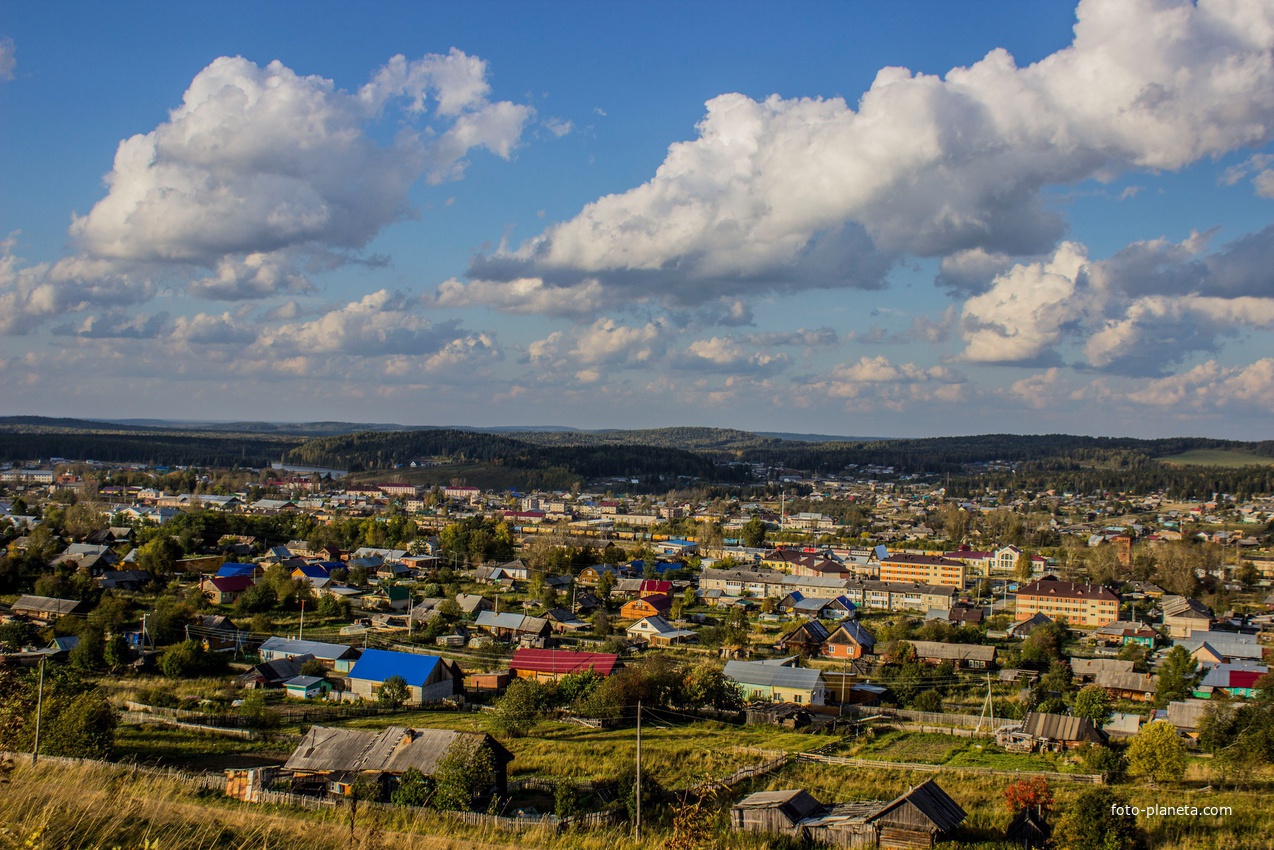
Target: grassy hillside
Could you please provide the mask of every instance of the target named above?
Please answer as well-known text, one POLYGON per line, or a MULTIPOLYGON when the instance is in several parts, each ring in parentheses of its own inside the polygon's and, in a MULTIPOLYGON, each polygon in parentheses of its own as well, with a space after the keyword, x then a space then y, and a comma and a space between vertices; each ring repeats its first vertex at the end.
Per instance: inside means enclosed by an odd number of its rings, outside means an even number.
POLYGON ((1227 468, 1234 468, 1252 465, 1274 465, 1274 458, 1260 454, 1252 450, 1235 448, 1233 449, 1195 449, 1169 456, 1156 458, 1163 463, 1178 465, 1209 466, 1227 468))

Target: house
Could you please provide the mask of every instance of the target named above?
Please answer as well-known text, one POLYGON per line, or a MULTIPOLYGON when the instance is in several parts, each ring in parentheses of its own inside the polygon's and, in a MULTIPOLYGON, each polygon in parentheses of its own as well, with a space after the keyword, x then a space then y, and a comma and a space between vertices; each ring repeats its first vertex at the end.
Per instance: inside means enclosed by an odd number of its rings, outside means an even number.
POLYGON ((216 577, 221 578, 236 576, 247 576, 255 580, 261 578, 264 574, 264 570, 260 565, 243 563, 229 562, 225 562, 220 565, 215 575, 216 577))
POLYGON ((1100 627, 1092 633, 1092 638, 1097 641, 1109 645, 1116 645, 1120 646, 1133 644, 1152 649, 1158 636, 1156 631, 1143 623, 1126 621, 1116 621, 1100 627))
POLYGON ((1199 600, 1176 595, 1166 595, 1162 599, 1163 625, 1172 639, 1189 638, 1196 632, 1210 630, 1212 623, 1211 613, 1199 600))
POLYGON ((16 616, 23 617, 34 623, 42 625, 50 625, 63 616, 71 616, 86 613, 88 605, 79 600, 65 599, 23 594, 10 607, 10 612, 16 616))
POLYGON ((730 810, 731 824, 735 830, 787 836, 798 841, 825 846, 859 848, 924 848, 950 837, 968 815, 933 779, 907 790, 892 801, 861 801, 823 805, 803 790, 757 792, 743 799, 730 810))
POLYGON ((525 636, 545 638, 552 634, 549 620, 515 613, 495 613, 491 611, 481 611, 475 622, 475 626, 498 640, 518 640, 525 636))
POLYGON ((364 597, 362 604, 366 607, 373 607, 396 612, 403 612, 409 609, 411 601, 410 589, 402 585, 381 585, 372 592, 364 597))
POLYGON ((968 815, 934 780, 928 780, 888 802, 857 802, 834 804, 803 824, 804 833, 812 842, 841 847, 871 847, 912 850, 932 846, 950 837, 968 815))
POLYGON ((875 645, 875 639, 866 628, 856 621, 844 621, 832 630, 820 649, 820 653, 823 657, 839 660, 853 660, 861 658, 863 654, 871 652, 875 645))
POLYGON ((255 585, 255 581, 250 575, 232 575, 223 577, 219 576, 205 577, 201 583, 201 589, 204 595, 212 604, 221 605, 233 604, 244 592, 255 585))
POLYGON ((776 644, 776 648, 785 652, 794 652, 809 656, 817 656, 829 637, 829 633, 826 627, 817 619, 810 619, 798 625, 792 630, 783 635, 776 644))
POLYGON ((545 619, 549 620, 553 631, 560 634, 588 631, 594 628, 591 624, 578 618, 573 612, 563 608, 553 608, 544 613, 545 619))
POLYGON ((614 654, 547 649, 520 648, 515 651, 508 668, 517 678, 528 678, 540 681, 557 681, 563 676, 591 671, 603 677, 611 675, 619 665, 618 656, 614 654))
POLYGON ((302 655, 258 664, 236 678, 236 682, 242 687, 249 689, 280 687, 286 682, 301 675, 301 669, 305 662, 315 659, 312 655, 302 655))
POLYGON ((731 824, 735 830, 777 835, 787 835, 798 838, 802 835, 800 824, 820 810, 823 806, 804 790, 793 790, 767 791, 752 793, 730 809, 731 824))
POLYGON ((1090 682, 1102 675, 1120 675, 1134 673, 1134 662, 1130 660, 1112 659, 1095 659, 1071 658, 1070 661, 1073 677, 1080 682, 1090 682))
POLYGON ((1197 732, 1201 721, 1206 712, 1208 705, 1208 701, 1199 699, 1187 699, 1187 700, 1170 702, 1165 713, 1165 717, 1158 717, 1154 719, 1165 719, 1172 723, 1178 730, 1189 737, 1197 738, 1197 732))
POLYGON ((325 697, 332 689, 332 684, 322 677, 299 675, 288 680, 283 684, 286 695, 290 698, 307 700, 325 697))
POLYGON ((643 618, 629 627, 626 631, 628 637, 639 640, 654 646, 665 646, 681 643, 691 642, 697 640, 697 635, 694 631, 675 628, 660 615, 652 615, 643 618))
POLYGON ((1037 613, 1042 613, 1055 620, 1063 616, 1071 626, 1096 628, 1118 620, 1119 596, 1102 585, 1073 583, 1059 580, 1052 576, 1045 576, 1020 588, 1016 593, 1016 620, 1025 620, 1037 613))
POLYGON ((763 661, 728 661, 724 671, 724 676, 738 684, 746 700, 753 701, 784 701, 804 705, 822 705, 826 703, 827 688, 819 670, 794 667, 796 657, 763 661))
POLYGON ((490 735, 431 729, 421 730, 393 726, 377 731, 313 726, 284 765, 284 770, 292 773, 298 786, 317 783, 329 793, 348 796, 358 775, 370 776, 377 781, 382 799, 387 799, 399 776, 412 767, 428 777, 434 774, 439 763, 457 741, 465 740, 489 751, 495 770, 495 782, 488 792, 501 796, 507 793, 507 766, 515 757, 490 735))
POLYGON ((1239 660, 1261 661, 1264 648, 1257 643, 1256 636, 1231 632, 1209 631, 1194 631, 1190 637, 1174 641, 1174 645, 1184 646, 1201 665, 1217 664, 1239 660))
POLYGON ((1226 691, 1232 696, 1248 698, 1260 697, 1260 689, 1256 687, 1258 680, 1270 671, 1266 665, 1244 664, 1227 664, 1223 663, 1208 668, 1202 680, 1194 690, 1194 697, 1208 699, 1218 691, 1226 691))
POLYGON ((1107 690, 1113 698, 1147 702, 1153 701, 1159 680, 1158 676, 1134 672, 1116 672, 1102 671, 1095 677, 1095 684, 1107 690))
POLYGON ((342 644, 333 644, 272 636, 264 641, 259 648, 259 654, 262 661, 267 662, 307 655, 313 656, 317 660, 328 670, 341 674, 348 673, 361 653, 361 650, 342 644))
POLYGON ((212 651, 237 648, 242 645, 244 634, 228 617, 220 615, 198 615, 196 624, 190 626, 190 634, 201 639, 205 649, 212 651))
POLYGON ((1027 637, 1035 627, 1054 622, 1051 618, 1042 613, 1037 612, 1025 619, 1019 620, 1009 625, 1005 631, 1007 636, 1012 638, 1023 639, 1027 637))
POLYGON ((461 593, 456 596, 456 601, 464 615, 469 617, 473 617, 484 611, 490 611, 494 610, 494 604, 491 600, 479 595, 461 593))
POLYGON ((1086 743, 1106 744, 1108 736, 1085 718, 1039 712, 1030 712, 1024 721, 1001 727, 996 733, 997 744, 1011 750, 1028 752, 1041 751, 1060 751, 1074 748, 1086 743))
POLYGON ((623 605, 619 613, 620 619, 637 619, 665 615, 671 610, 672 601, 668 596, 656 595, 631 600, 623 605))
POLYGON ((408 704, 416 705, 448 698, 455 695, 463 678, 455 664, 439 656, 383 650, 366 649, 348 673, 349 690, 366 699, 375 699, 387 679, 397 676, 405 680, 409 693, 408 704))
POLYGON ((125 569, 127 570, 107 570, 101 573, 96 579, 99 588, 103 590, 117 590, 136 591, 140 590, 152 580, 151 574, 144 570, 125 569))
POLYGON ((991 645, 948 643, 932 641, 911 640, 907 642, 915 649, 917 660, 930 664, 951 663, 955 668, 978 669, 989 669, 995 665, 996 646, 991 645))

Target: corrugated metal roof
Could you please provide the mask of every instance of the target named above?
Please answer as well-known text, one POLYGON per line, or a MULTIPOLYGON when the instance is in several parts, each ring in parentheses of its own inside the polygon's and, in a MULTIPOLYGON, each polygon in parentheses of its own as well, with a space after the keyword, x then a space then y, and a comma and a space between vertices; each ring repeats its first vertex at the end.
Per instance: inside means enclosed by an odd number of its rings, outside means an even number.
POLYGON ((1023 724, 1023 731, 1036 738, 1067 742, 1077 742, 1084 741, 1104 743, 1105 737, 1089 720, 1078 717, 1039 712, 1030 712, 1023 724))
POLYGON ((433 773, 437 763, 456 740, 465 738, 484 743, 491 748, 498 762, 508 762, 514 757, 492 737, 481 733, 466 733, 449 730, 419 730, 392 726, 378 732, 315 726, 310 730, 284 766, 286 770, 324 772, 367 771, 401 773, 414 766, 427 776, 433 773))
POLYGON ((812 669, 791 667, 742 661, 728 661, 724 673, 726 677, 741 684, 805 690, 814 690, 822 684, 820 671, 812 669))
POLYGON ((440 663, 439 656, 372 649, 366 649, 348 675, 351 680, 355 679, 374 682, 383 682, 391 676, 401 676, 410 686, 423 687, 440 663))
POLYGON ((567 674, 578 673, 592 670, 602 676, 610 675, 614 671, 619 656, 612 654, 543 649, 518 648, 510 661, 510 669, 539 672, 567 674))
POLYGON ((314 641, 298 640, 274 636, 266 639, 260 646, 259 652, 263 655, 267 653, 295 656, 308 654, 322 660, 333 660, 350 657, 358 654, 358 650, 342 644, 331 644, 314 641))

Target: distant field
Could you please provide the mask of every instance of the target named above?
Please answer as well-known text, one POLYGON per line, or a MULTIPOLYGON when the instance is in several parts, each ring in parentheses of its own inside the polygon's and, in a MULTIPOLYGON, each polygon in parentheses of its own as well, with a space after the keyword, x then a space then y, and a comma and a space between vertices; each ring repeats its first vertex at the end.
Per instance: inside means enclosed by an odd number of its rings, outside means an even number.
POLYGON ((1157 458, 1160 462, 1177 465, 1213 466, 1231 468, 1254 465, 1274 465, 1274 458, 1243 449, 1195 449, 1180 454, 1157 458))

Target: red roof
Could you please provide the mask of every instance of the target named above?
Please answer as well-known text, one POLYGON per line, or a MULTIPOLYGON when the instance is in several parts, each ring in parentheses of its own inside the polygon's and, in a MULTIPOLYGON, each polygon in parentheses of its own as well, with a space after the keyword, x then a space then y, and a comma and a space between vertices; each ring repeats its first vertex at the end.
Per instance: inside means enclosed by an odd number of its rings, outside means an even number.
POLYGON ((672 582, 667 580, 643 580, 640 587, 640 594, 671 594, 672 590, 672 582))
POLYGON ((592 670, 602 676, 608 676, 613 672, 618 661, 618 656, 614 654, 582 652, 562 650, 520 648, 514 652, 509 669, 536 672, 565 674, 580 673, 592 670))
POLYGON ((1256 687, 1256 681, 1266 674, 1260 671, 1242 670, 1231 670, 1229 673, 1229 688, 1246 688, 1251 689, 1256 687))

